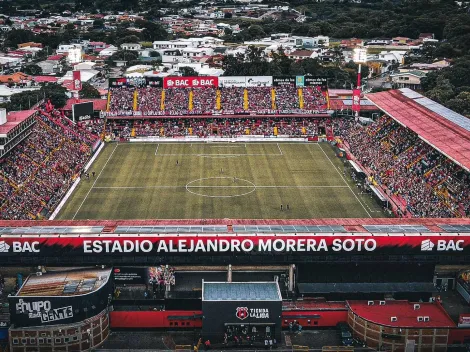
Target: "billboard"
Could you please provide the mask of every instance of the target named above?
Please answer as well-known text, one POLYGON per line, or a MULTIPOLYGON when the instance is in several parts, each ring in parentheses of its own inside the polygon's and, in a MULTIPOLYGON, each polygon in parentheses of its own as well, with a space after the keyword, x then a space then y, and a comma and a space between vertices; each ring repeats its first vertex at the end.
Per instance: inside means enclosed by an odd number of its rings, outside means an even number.
POLYGON ((272 76, 246 76, 245 79, 245 86, 248 87, 271 87, 273 84, 272 76))
POLYGON ((296 84, 296 77, 292 76, 273 76, 273 86, 285 86, 283 85, 291 86, 295 86, 296 84))
POLYGON ((155 87, 158 88, 162 88, 163 86, 163 78, 159 77, 146 77, 146 82, 147 86, 155 87))
POLYGON ((116 255, 120 257, 129 256, 166 256, 195 254, 199 257, 205 255, 275 255, 280 254, 318 256, 331 255, 365 255, 369 254, 380 255, 384 254, 397 255, 433 255, 444 254, 449 255, 470 254, 470 234, 421 233, 407 235, 382 233, 367 234, 361 233, 311 233, 307 234, 268 234, 260 236, 253 234, 186 235, 148 234, 122 235, 118 237, 111 237, 107 235, 83 235, 77 234, 73 236, 50 235, 46 236, 25 234, 17 237, 0 235, 0 261, 8 261, 9 257, 24 256, 96 256, 116 255))
POLYGON ((73 71, 73 90, 76 91, 80 91, 82 88, 81 75, 80 71, 73 71))
POLYGON ((304 77, 304 86, 320 86, 322 90, 327 90, 327 78, 325 77, 305 76, 304 77))
POLYGON ((109 78, 109 87, 113 87, 114 88, 119 87, 123 87, 128 86, 128 82, 127 78, 122 77, 120 78, 109 78))
POLYGON ((131 77, 127 78, 124 77, 120 78, 109 78, 109 87, 115 88, 122 87, 144 87, 148 86, 159 87, 163 87, 163 78, 159 77, 131 77))
POLYGON ((245 87, 246 85, 246 77, 244 76, 222 76, 224 77, 219 77, 219 87, 245 87))
POLYGON ((79 322, 98 314, 108 306, 108 298, 112 291, 112 286, 110 279, 101 288, 93 292, 86 294, 74 296, 8 296, 11 323, 18 327, 25 327, 47 325, 65 324, 79 322))
POLYGON ((214 76, 206 76, 184 77, 177 76, 175 77, 165 77, 163 80, 163 88, 190 88, 211 87, 218 87, 218 77, 214 76))
POLYGON ((73 104, 72 107, 72 117, 74 122, 77 122, 91 119, 92 118, 94 113, 93 102, 84 102, 86 103, 73 104))

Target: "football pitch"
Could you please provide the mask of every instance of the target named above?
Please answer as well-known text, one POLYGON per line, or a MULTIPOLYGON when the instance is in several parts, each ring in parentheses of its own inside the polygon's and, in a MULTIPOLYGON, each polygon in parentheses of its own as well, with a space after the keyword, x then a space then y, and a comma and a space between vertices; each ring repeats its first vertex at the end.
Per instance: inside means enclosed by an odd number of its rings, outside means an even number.
POLYGON ((361 194, 344 169, 343 162, 336 157, 333 149, 326 143, 267 143, 108 143, 91 167, 89 180, 84 177, 58 215, 57 219, 211 219, 215 218, 281 219, 385 217, 383 212, 370 195, 361 194))

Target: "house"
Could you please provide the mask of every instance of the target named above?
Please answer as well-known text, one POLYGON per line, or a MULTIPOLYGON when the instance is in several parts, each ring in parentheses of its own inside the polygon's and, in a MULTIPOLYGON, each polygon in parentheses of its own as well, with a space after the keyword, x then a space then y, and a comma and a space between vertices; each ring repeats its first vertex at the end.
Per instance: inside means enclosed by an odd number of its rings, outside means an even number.
POLYGON ((186 48, 181 50, 182 54, 184 58, 190 58, 201 57, 214 54, 213 53, 213 48, 186 48))
POLYGON ((407 45, 414 41, 410 38, 406 37, 395 37, 393 38, 392 39, 392 45, 407 45))
POLYGON ((361 39, 356 38, 353 38, 349 39, 341 40, 340 45, 343 48, 351 48, 360 47, 364 45, 364 41, 361 39))
POLYGON ((31 81, 31 79, 32 77, 24 73, 20 72, 17 72, 11 75, 0 75, 0 83, 6 83, 10 82, 17 83, 22 83, 26 81, 31 81))
POLYGON ((102 50, 106 48, 107 44, 103 42, 88 42, 87 45, 87 49, 93 51, 97 51, 102 50))
POLYGON ((407 53, 404 51, 400 51, 396 50, 398 51, 382 51, 379 55, 378 53, 377 59, 389 63, 396 63, 401 64, 403 63, 404 55, 407 53))
POLYGON ((140 51, 142 48, 141 44, 135 43, 124 43, 120 45, 120 49, 124 50, 135 51, 140 51))
POLYGON ((421 78, 427 75, 420 71, 409 71, 407 72, 403 72, 392 74, 390 75, 390 79, 394 87, 399 88, 409 88, 415 90, 421 90, 421 78))
POLYGON ((75 65, 74 66, 74 70, 79 70, 77 71, 86 70, 93 70, 96 65, 96 63, 92 62, 82 62, 75 65))
POLYGON ((314 52, 310 50, 296 50, 286 55, 288 56, 288 57, 295 60, 299 60, 303 59, 312 58, 314 54, 314 52))
POLYGON ((79 48, 82 49, 82 45, 78 44, 68 44, 66 45, 59 45, 57 49, 56 48, 56 53, 59 54, 64 54, 68 53, 71 49, 79 48))
POLYGON ((43 47, 42 43, 28 42, 24 43, 22 43, 17 45, 18 49, 27 48, 43 48, 43 47))
POLYGON ((118 48, 112 45, 111 45, 106 48, 100 51, 99 54, 100 57, 107 57, 111 56, 118 51, 118 48))
POLYGON ((161 50, 157 50, 161 55, 162 64, 163 63, 175 63, 184 62, 188 62, 191 60, 185 59, 184 60, 181 50, 175 49, 165 49, 161 50))
POLYGON ((41 67, 43 74, 52 74, 61 72, 62 68, 62 64, 61 66, 59 59, 58 61, 52 60, 45 60, 37 63, 38 66, 41 67))

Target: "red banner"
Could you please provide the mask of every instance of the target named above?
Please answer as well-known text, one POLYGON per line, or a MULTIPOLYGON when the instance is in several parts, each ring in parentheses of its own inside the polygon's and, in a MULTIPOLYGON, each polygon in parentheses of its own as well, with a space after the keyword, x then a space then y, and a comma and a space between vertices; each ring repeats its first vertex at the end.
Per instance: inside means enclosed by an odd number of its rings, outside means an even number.
POLYGON ((195 77, 165 77, 163 81, 163 88, 187 88, 210 87, 218 87, 218 77, 214 76, 199 76, 195 77))
POLYGON ((141 234, 120 236, 98 235, 78 235, 73 236, 63 235, 24 235, 20 237, 0 236, 0 260, 5 256, 21 253, 26 254, 39 254, 54 253, 62 255, 66 253, 81 255, 111 254, 128 255, 169 255, 194 253, 212 255, 243 253, 257 254, 296 253, 312 255, 339 254, 376 254, 380 253, 395 254, 421 254, 425 255, 448 254, 467 254, 470 250, 470 234, 428 234, 424 233, 415 235, 391 234, 336 233, 332 234, 320 233, 316 234, 238 235, 225 234, 221 235, 179 235, 163 234, 159 235, 141 234))
POLYGON ((359 112, 360 110, 360 102, 361 90, 357 88, 355 89, 353 89, 352 106, 352 110, 355 112, 359 112))
POLYGON ((82 88, 81 75, 80 71, 73 71, 73 90, 78 91, 80 91, 82 88))

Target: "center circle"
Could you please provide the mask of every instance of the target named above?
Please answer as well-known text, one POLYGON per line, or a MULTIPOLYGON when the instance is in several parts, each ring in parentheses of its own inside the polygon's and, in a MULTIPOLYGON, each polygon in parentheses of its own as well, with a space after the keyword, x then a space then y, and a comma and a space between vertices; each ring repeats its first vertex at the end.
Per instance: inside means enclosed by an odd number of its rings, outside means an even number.
POLYGON ((239 178, 225 176, 227 177, 213 177, 196 179, 186 184, 186 190, 195 195, 213 198, 227 198, 244 196, 256 191, 256 186, 253 182, 239 178))

